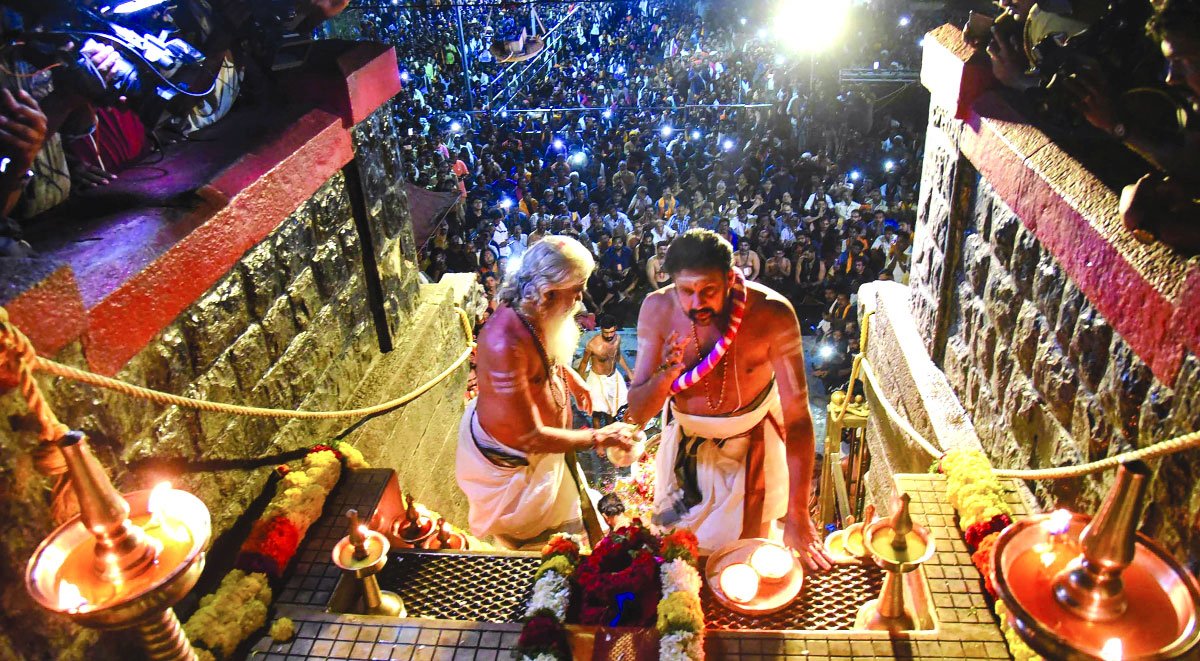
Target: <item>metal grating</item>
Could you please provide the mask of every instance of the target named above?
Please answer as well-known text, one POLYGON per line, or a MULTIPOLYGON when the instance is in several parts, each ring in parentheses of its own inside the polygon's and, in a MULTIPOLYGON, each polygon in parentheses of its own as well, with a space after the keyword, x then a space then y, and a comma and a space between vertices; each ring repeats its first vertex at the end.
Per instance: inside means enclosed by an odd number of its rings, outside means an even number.
MULTIPOLYGON (((393 555, 379 575, 380 587, 399 593, 411 618, 506 623, 520 623, 540 559, 535 556, 519 556, 425 552, 404 552, 393 555)), ((883 572, 875 566, 836 566, 830 571, 807 575, 800 597, 784 611, 765 616, 747 616, 731 611, 717 603, 706 587, 701 593, 707 626, 711 630, 852 630, 858 607, 877 596, 882 588, 883 572)))
POLYGON ((847 566, 837 565, 829 571, 807 574, 800 596, 784 610, 766 616, 747 616, 730 610, 718 603, 707 587, 700 592, 707 630, 810 630, 851 630, 859 607, 879 595, 882 587, 884 575, 882 570, 874 566, 847 566))
POLYGON ((380 588, 398 593, 404 602, 409 618, 422 618, 482 622, 513 623, 521 621, 532 586, 533 577, 542 560, 537 556, 518 556, 424 552, 403 552, 392 555, 378 577, 380 588))

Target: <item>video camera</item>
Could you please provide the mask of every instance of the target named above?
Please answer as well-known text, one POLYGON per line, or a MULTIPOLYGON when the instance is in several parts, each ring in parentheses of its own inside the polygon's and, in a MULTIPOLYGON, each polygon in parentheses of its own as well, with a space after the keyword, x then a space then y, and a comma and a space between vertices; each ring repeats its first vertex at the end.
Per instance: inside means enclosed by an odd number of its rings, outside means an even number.
POLYGON ((71 87, 95 102, 110 103, 121 97, 137 100, 152 93, 164 103, 181 94, 190 97, 204 96, 207 92, 194 92, 177 80, 184 71, 202 66, 205 58, 202 53, 178 35, 182 29, 175 19, 175 5, 165 0, 128 0, 115 5, 93 8, 84 3, 60 0, 31 18, 25 15, 24 30, 3 35, 3 48, 38 69, 57 68, 54 75, 59 84, 71 87), (111 80, 106 82, 87 54, 105 45, 112 46, 122 58, 115 66, 111 80))

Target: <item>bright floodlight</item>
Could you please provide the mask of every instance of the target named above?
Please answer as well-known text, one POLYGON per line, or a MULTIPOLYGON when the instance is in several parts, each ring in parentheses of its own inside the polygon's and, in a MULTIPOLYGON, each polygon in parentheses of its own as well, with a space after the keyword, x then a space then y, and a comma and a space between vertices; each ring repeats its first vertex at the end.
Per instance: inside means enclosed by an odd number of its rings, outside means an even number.
POLYGON ((460 122, 456 121, 451 121, 450 128, 451 132, 457 133, 462 130, 462 126, 460 122))
POLYGON ((849 173, 850 178, 854 181, 858 181, 861 177, 861 172, 858 170, 854 170, 849 173))
POLYGON ((508 113, 506 110, 502 110, 500 114, 501 114, 501 118, 505 119, 508 117, 508 113))
POLYGON ((572 162, 581 165, 586 162, 586 155, 582 152, 575 152, 571 158, 572 162))
POLYGON ((624 65, 618 65, 616 72, 618 75, 622 75, 626 73, 626 70, 624 65))
POLYGON ((740 24, 744 26, 747 22, 747 20, 745 17, 741 17, 740 20, 740 24))
POLYGON ((691 134, 691 138, 694 140, 698 140, 701 138, 701 134, 699 130, 693 130, 691 134))
POLYGON ((410 78, 408 72, 403 70, 400 74, 400 79, 404 82, 408 82, 410 78))
POLYGON ((923 48, 924 40, 924 36, 918 39, 918 43, 917 41, 918 46, 923 48))
POLYGON ((116 14, 126 14, 138 12, 155 6, 162 3, 165 0, 130 0, 129 2, 125 2, 118 5, 111 11, 116 14))
POLYGON ((836 42, 843 32, 850 6, 850 0, 784 0, 780 6, 774 22, 777 37, 786 45, 794 50, 814 53, 824 50, 836 42))
POLYGON ((612 110, 610 109, 605 109, 602 114, 603 118, 607 119, 611 119, 613 115, 612 110))
POLYGON ((732 150, 734 146, 733 140, 729 139, 725 139, 723 142, 723 148, 727 151, 732 150))
POLYGON ((512 208, 513 204, 512 200, 506 197, 501 199, 500 203, 500 207, 506 211, 512 208))
POLYGON ((828 344, 823 344, 820 349, 819 354, 822 358, 829 358, 833 356, 835 352, 834 348, 828 344))
POLYGON ((889 172, 892 171, 895 165, 894 161, 888 158, 883 164, 884 170, 889 172))
POLYGON ((766 37, 767 33, 767 29, 765 28, 760 28, 757 32, 757 36, 761 39, 766 37))
POLYGON ((557 149, 562 149, 564 146, 564 144, 561 139, 560 139, 555 138, 553 142, 553 146, 557 149))
POLYGON ((905 27, 909 25, 911 21, 910 17, 906 15, 900 17, 898 23, 900 27, 905 27))
POLYGON ((775 58, 775 64, 778 66, 782 66, 785 62, 785 58, 782 54, 778 54, 775 58))
POLYGON ((660 132, 663 138, 670 138, 673 133, 672 127, 668 125, 661 128, 660 132))

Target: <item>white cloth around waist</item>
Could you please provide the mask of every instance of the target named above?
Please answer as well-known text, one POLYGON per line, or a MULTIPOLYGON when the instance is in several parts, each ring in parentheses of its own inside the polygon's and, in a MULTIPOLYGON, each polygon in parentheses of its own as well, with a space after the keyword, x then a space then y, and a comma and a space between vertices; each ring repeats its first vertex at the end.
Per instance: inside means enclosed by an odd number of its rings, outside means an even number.
POLYGON ((628 402, 628 388, 624 379, 620 374, 615 368, 610 375, 599 375, 593 370, 589 372, 586 382, 592 395, 593 412, 600 412, 615 416, 618 410, 628 402))
POLYGON ((476 446, 476 438, 483 444, 497 448, 515 456, 523 454, 496 441, 479 425, 476 410, 478 398, 468 402, 460 424, 456 458, 456 481, 469 501, 469 527, 472 534, 478 537, 494 535, 517 539, 532 539, 549 529, 558 527, 579 516, 579 496, 562 454, 524 454, 528 466, 506 467, 498 466, 484 456, 476 446))
POLYGON ((742 530, 746 482, 745 460, 750 441, 750 433, 759 423, 763 424, 764 462, 764 488, 763 521, 772 522, 787 514, 789 488, 786 452, 781 434, 783 419, 777 384, 773 383, 761 404, 753 410, 730 416, 704 416, 680 412, 670 403, 672 419, 663 429, 662 440, 656 459, 655 511, 660 511, 668 507, 681 489, 674 472, 675 462, 680 450, 680 441, 684 436, 723 440, 723 443, 705 442, 697 449, 696 473, 702 501, 690 509, 674 526, 688 529, 696 534, 702 550, 714 551, 739 538, 742 530), (769 414, 775 422, 766 419, 769 414))

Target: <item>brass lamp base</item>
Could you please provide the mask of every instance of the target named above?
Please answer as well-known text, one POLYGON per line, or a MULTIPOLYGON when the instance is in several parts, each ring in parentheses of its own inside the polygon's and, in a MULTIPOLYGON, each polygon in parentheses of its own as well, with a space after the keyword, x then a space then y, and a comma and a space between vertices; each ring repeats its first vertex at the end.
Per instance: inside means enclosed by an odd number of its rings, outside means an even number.
MULTIPOLYGON (((377 606, 373 607, 368 606, 367 614, 372 615, 386 616, 403 618, 407 616, 406 609, 399 595, 393 592, 379 590, 379 602, 377 606)), ((363 580, 371 580, 375 578, 373 576, 363 580)), ((377 582, 376 589, 378 590, 377 582)))
POLYGON ((876 599, 863 604, 857 613, 854 628, 855 630, 886 631, 892 632, 911 631, 917 629, 915 617, 905 608, 899 615, 890 617, 882 615, 880 611, 880 600, 876 599))

